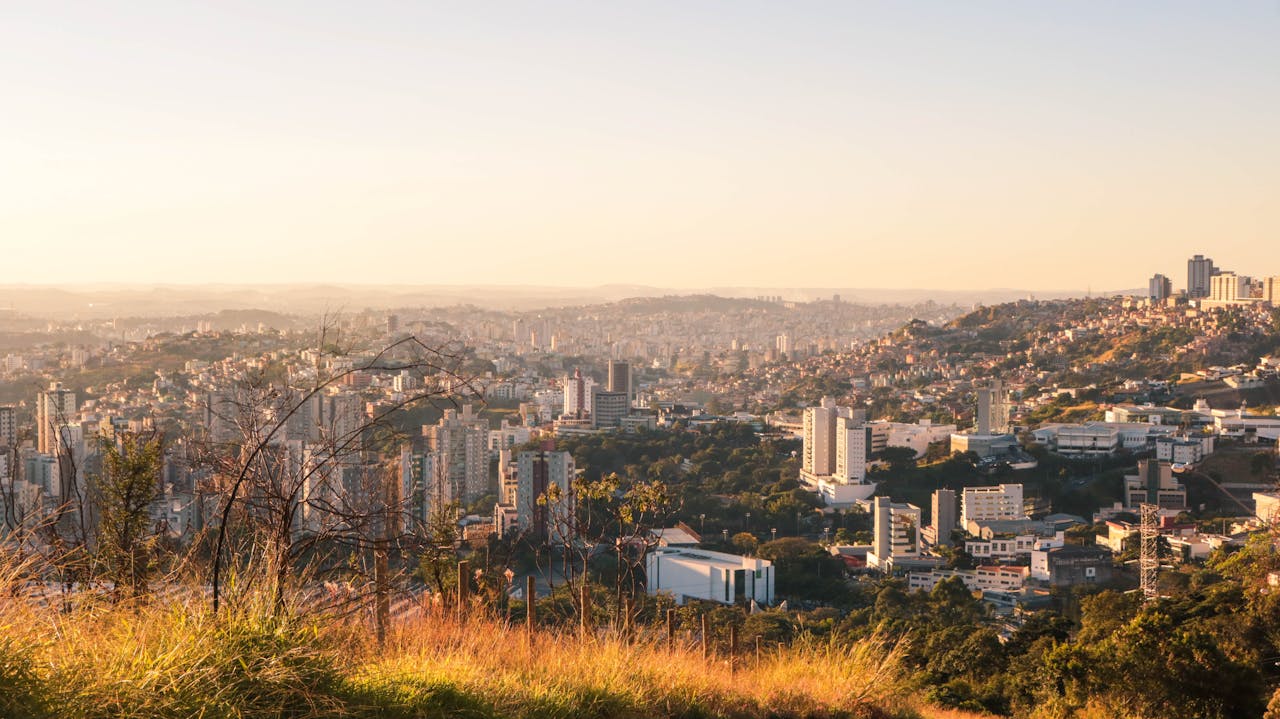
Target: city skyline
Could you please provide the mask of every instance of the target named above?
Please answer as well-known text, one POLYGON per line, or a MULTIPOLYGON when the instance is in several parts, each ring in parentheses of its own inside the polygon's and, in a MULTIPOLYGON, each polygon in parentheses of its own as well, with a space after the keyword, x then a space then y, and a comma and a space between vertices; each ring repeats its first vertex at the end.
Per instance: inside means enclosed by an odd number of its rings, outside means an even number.
POLYGON ((10 275, 22 282, 453 284, 589 287, 616 283, 681 288, 726 286, 1098 290, 1139 287, 1152 271, 1180 280, 1179 260, 1202 252, 1226 267, 1264 271, 1280 222, 1269 202, 1279 181, 1280 148, 1260 141, 1280 119, 1280 50, 1273 41, 1280 22, 1275 4, 1018 7, 991 3, 780 7, 654 4, 639 9, 570 3, 541 8, 510 5, 490 14, 383 3, 353 9, 237 4, 8 8, 0 35, 14 101, 0 138, 8 169, 0 178, 8 266, 46 267, 50 248, 58 250, 57 272, 10 275))

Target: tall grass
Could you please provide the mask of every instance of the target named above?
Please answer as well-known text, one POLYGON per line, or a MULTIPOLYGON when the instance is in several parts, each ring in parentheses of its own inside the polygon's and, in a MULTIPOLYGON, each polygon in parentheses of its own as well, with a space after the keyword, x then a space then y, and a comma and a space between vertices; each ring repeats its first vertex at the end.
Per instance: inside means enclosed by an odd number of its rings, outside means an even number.
POLYGON ((479 616, 460 622, 451 617, 424 616, 399 622, 381 647, 366 626, 321 618, 277 620, 264 604, 249 603, 214 616, 205 607, 175 599, 123 605, 83 602, 67 614, 22 598, 0 579, 0 716, 89 718, 412 717, 614 718, 685 717, 891 717, 934 716, 930 709, 913 704, 909 682, 900 673, 897 648, 885 642, 803 641, 791 647, 740 656, 733 666, 723 657, 704 660, 696 646, 667 647, 661 638, 579 637, 572 633, 540 632, 531 637, 497 619, 479 616))
POLYGON ((579 638, 572 634, 537 634, 531 642, 524 632, 484 618, 461 623, 427 619, 405 627, 391 638, 387 651, 367 662, 355 676, 355 683, 391 703, 413 708, 436 694, 470 702, 467 708, 485 716, 528 717, 626 717, 687 716, 726 717, 885 716, 904 688, 897 675, 897 653, 888 645, 875 641, 846 645, 829 641, 805 641, 788 649, 764 652, 759 660, 741 655, 734 667, 725 656, 704 661, 700 649, 685 647, 668 648, 657 638, 626 642, 615 636, 579 638))

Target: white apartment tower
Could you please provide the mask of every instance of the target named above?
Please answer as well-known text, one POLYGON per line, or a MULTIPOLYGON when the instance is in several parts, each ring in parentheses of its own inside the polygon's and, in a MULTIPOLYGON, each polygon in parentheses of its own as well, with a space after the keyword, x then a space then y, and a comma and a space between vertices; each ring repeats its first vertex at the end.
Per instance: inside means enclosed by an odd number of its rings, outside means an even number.
POLYGON ((834 400, 824 397, 819 406, 806 408, 803 414, 803 449, 802 472, 812 476, 825 476, 833 473, 835 466, 835 438, 837 410, 834 400))
POLYGON ((579 370, 575 370, 574 375, 563 377, 563 415, 572 418, 586 418, 592 411, 592 393, 595 383, 591 376, 584 377, 579 370))
POLYGON ((894 503, 887 497, 874 497, 873 508, 873 540, 870 560, 874 566, 884 569, 891 567, 894 558, 918 557, 920 553, 920 509, 914 505, 906 503, 894 503))
POLYGON ((1224 272, 1211 277, 1209 299, 1216 302, 1231 303, 1249 299, 1251 282, 1249 277, 1238 275, 1233 272, 1224 272))
POLYGON ((58 428, 74 419, 77 411, 76 393, 62 387, 61 383, 53 382, 47 391, 38 393, 36 406, 37 434, 37 450, 45 454, 55 454, 59 451, 58 428))
POLYGON ((833 475, 835 481, 843 483, 861 483, 865 481, 872 447, 872 427, 849 417, 836 417, 835 465, 833 475))

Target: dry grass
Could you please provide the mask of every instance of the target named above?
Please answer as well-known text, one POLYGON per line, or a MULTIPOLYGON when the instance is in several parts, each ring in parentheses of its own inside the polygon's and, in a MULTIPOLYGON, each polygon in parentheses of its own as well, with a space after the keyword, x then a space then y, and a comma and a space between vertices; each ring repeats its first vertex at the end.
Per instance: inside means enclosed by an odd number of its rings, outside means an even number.
POLYGON ((704 661, 696 646, 667 647, 658 636, 625 641, 613 636, 581 639, 572 634, 538 633, 532 638, 496 619, 477 617, 461 624, 450 618, 420 617, 397 626, 383 648, 376 645, 368 628, 321 619, 276 621, 258 606, 213 616, 203 607, 177 601, 126 606, 86 603, 66 614, 14 595, 0 579, 0 717, 227 717, 513 717, 517 718, 780 717, 967 717, 916 709, 900 672, 898 648, 877 640, 848 644, 814 640, 755 656, 746 652, 733 667, 724 657, 704 661))
POLYGON ((538 634, 531 643, 523 631, 481 618, 464 624, 426 619, 398 631, 385 653, 369 652, 375 658, 363 666, 356 680, 375 693, 409 686, 428 692, 442 685, 485 700, 492 715, 520 717, 592 717, 715 716, 731 717, 876 715, 902 697, 895 649, 875 640, 846 646, 833 642, 806 642, 780 651, 765 651, 758 662, 751 656, 742 656, 734 667, 723 657, 704 661, 698 648, 678 646, 669 650, 661 640, 641 638, 629 643, 612 637, 580 639, 572 635, 538 634))

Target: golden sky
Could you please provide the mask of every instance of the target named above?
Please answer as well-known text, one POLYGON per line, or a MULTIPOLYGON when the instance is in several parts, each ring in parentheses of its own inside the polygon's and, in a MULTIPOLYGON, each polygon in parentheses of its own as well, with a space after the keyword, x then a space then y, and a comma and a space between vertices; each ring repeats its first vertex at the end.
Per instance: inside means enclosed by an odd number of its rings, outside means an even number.
POLYGON ((0 282, 300 282, 708 286, 1114 289, 1139 287, 1156 271, 1184 282, 1186 257, 1200 252, 1243 274, 1280 275, 1280 6, 1276 2, 1206 3, 825 2, 465 3, 373 2, 74 3, 53 1, 0 7, 0 77, 6 98, 0 122, 0 282))

